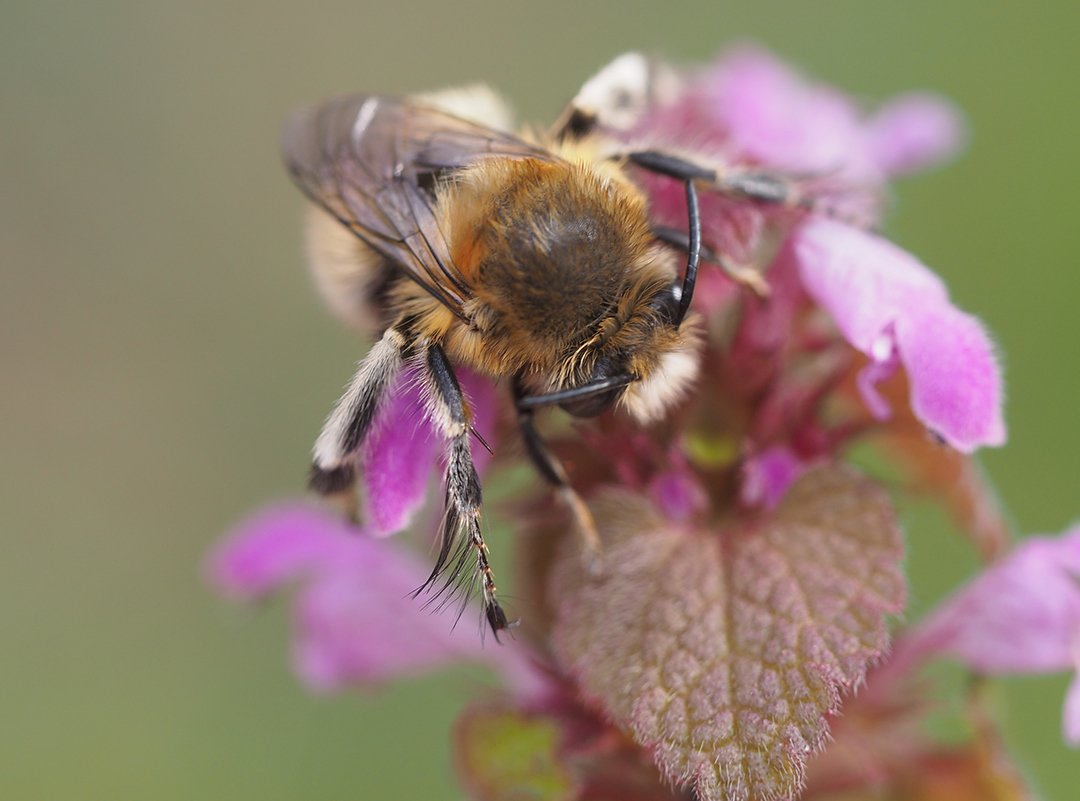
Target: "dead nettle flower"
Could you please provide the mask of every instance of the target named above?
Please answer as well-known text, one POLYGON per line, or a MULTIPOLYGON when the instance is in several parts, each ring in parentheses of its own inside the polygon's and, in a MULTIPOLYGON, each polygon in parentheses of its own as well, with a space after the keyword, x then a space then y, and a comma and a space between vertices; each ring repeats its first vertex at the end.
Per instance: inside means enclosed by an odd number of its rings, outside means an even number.
MULTIPOLYGON (((903 544, 887 494, 843 462, 852 440, 872 433, 904 440, 905 465, 937 488, 963 520, 987 518, 978 480, 961 493, 929 465, 967 465, 966 453, 1005 441, 1001 381, 991 342, 979 321, 952 306, 943 282, 912 256, 872 232, 888 178, 946 160, 965 138, 958 114, 931 94, 905 96, 866 116, 841 92, 807 81, 761 50, 741 47, 702 72, 678 73, 624 56, 585 85, 579 105, 610 95, 621 99, 611 116, 597 116, 599 137, 616 146, 659 148, 734 169, 797 175, 803 203, 764 205, 702 192, 701 209, 707 260, 692 309, 703 337, 700 375, 692 393, 657 426, 646 430, 617 413, 551 431, 550 442, 593 512, 603 546, 597 562, 585 565, 565 511, 538 497, 518 500, 521 623, 514 643, 481 647, 472 625, 453 628, 454 616, 430 614, 408 595, 427 578, 415 559, 379 538, 407 527, 422 507, 441 448, 417 388, 404 378, 361 456, 364 525, 356 530, 306 507, 279 506, 247 522, 212 556, 211 576, 225 592, 241 597, 260 595, 299 579, 296 660, 300 675, 316 689, 338 689, 461 659, 489 663, 503 676, 511 694, 466 715, 458 732, 462 776, 476 798, 495 798, 532 781, 554 789, 544 798, 678 798, 684 787, 702 801, 794 798, 805 785, 807 761, 827 741, 829 720, 888 650, 888 618, 904 609, 903 544), (542 757, 517 773, 484 767, 502 737, 542 744, 542 757)), ((467 371, 459 372, 480 433, 497 453, 488 473, 501 471, 521 458, 495 436, 496 420, 511 417, 505 393, 467 371)), ((676 180, 641 173, 657 225, 686 226, 685 192, 676 180)))

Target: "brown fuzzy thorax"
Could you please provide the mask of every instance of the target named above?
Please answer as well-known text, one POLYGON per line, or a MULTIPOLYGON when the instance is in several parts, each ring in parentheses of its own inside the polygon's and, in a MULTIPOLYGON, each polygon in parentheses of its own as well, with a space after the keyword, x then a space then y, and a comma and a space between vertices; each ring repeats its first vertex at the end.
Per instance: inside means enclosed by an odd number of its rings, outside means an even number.
POLYGON ((654 247, 643 198, 626 185, 583 164, 526 160, 489 160, 459 175, 440 195, 439 202, 456 267, 475 296, 466 309, 472 325, 458 325, 447 333, 447 347, 458 357, 495 376, 521 372, 543 376, 562 386, 584 380, 599 352, 615 347, 630 353, 649 346, 659 334, 650 301, 672 284, 674 269, 654 247))

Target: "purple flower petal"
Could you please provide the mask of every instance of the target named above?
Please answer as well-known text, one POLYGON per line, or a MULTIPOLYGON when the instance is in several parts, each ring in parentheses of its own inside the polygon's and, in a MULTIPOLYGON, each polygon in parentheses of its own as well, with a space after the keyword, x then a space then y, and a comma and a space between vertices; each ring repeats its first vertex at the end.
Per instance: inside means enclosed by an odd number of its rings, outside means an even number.
POLYGON ((1038 538, 1026 540, 1003 560, 987 570, 941 606, 916 629, 914 642, 921 647, 957 658, 980 672, 993 674, 1042 672, 1070 668, 1073 663, 1073 638, 1080 633, 1080 573, 1063 561, 1070 551, 1080 552, 1080 529, 1058 539, 1038 538))
MULTIPOLYGON (((946 656, 959 660, 978 672, 994 675, 1009 674, 1032 674, 1080 668, 1080 526, 1057 538, 1030 538, 1005 558, 988 569, 944 603, 899 642, 893 659, 905 667, 933 656, 946 656)), ((1080 690, 1075 679, 1066 698, 1064 732, 1068 741, 1080 746, 1080 690)))
POLYGON ((307 504, 295 503, 276 506, 260 512, 237 526, 225 540, 212 551, 207 562, 207 579, 223 593, 235 599, 253 599, 265 594, 339 556, 342 550, 342 536, 351 530, 344 522, 330 517, 307 504))
POLYGON ((784 446, 775 446, 765 450, 748 460, 743 468, 742 482, 740 488, 740 500, 746 507, 762 507, 771 511, 780 503, 790 486, 812 466, 803 461, 790 449, 784 446))
POLYGON ((936 165, 950 158, 963 147, 966 139, 966 130, 962 116, 956 107, 941 97, 928 93, 910 93, 895 99, 880 109, 867 125, 867 143, 872 159, 885 174, 893 175, 915 171, 936 165))
POLYGON ((900 357, 906 367, 912 388, 911 399, 912 410, 923 424, 946 439, 956 449, 968 453, 983 445, 996 446, 1005 443, 1006 433, 1001 413, 1002 399, 1001 380, 989 338, 980 322, 975 318, 948 305, 913 307, 908 314, 897 320, 896 339, 900 357))
POLYGON ((717 122, 724 127, 741 155, 776 168, 795 172, 824 173, 835 172, 850 162, 860 143, 861 131, 856 107, 841 93, 829 87, 808 82, 766 51, 751 47, 736 49, 719 63, 707 78, 713 85, 714 114, 717 122))
POLYGON ((389 535, 404 529, 425 499, 439 443, 426 414, 423 397, 415 374, 408 372, 399 378, 396 386, 361 454, 362 478, 364 489, 364 517, 377 535, 389 535))
POLYGON ((844 337, 871 360, 871 368, 860 380, 867 406, 879 416, 885 411, 882 400, 872 389, 873 381, 887 374, 897 358, 907 371, 911 386, 911 408, 919 420, 959 451, 970 452, 982 445, 1001 445, 1005 439, 1005 426, 1001 415, 1002 393, 1001 378, 991 342, 979 322, 951 305, 943 282, 916 259, 891 243, 841 223, 821 218, 810 218, 794 232, 792 247, 803 284, 811 298, 830 313, 844 337))
MULTIPOLYGON (((393 534, 406 528, 426 498, 437 456, 443 449, 442 437, 434 428, 427 414, 423 390, 415 373, 407 372, 400 377, 389 401, 381 412, 374 431, 365 444, 361 456, 362 478, 364 489, 364 519, 374 534, 382 536, 393 534)), ((473 414, 473 424, 487 443, 493 443, 497 416, 497 394, 491 380, 458 366, 456 372, 473 414)), ((481 444, 473 445, 474 462, 481 473, 490 457, 481 444)))
MULTIPOLYGON (((382 539, 376 538, 312 507, 295 504, 271 508, 241 525, 211 556, 208 573, 213 584, 230 596, 246 598, 279 589, 291 579, 303 582, 296 608, 295 664, 301 679, 315 691, 330 691, 356 685, 364 686, 462 661, 484 664, 497 671, 508 685, 524 696, 542 691, 546 683, 524 648, 513 643, 485 645, 473 625, 456 625, 458 605, 441 613, 426 608, 412 593, 426 581, 430 568, 424 561, 382 539)), ((481 612, 471 604, 463 611, 462 620, 481 621, 481 612)))
POLYGON ((648 488, 651 499, 666 519, 679 523, 686 522, 708 507, 708 498, 704 489, 690 470, 683 468, 672 468, 657 474, 652 480, 648 488))

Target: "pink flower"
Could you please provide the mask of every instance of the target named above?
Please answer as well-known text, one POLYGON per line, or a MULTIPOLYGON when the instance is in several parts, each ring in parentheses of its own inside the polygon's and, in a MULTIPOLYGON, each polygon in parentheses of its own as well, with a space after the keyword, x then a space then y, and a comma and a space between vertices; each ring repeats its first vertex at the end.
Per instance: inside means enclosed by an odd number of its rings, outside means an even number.
POLYGON ((896 175, 928 168, 948 159, 962 148, 967 138, 967 132, 959 111, 950 103, 935 94, 915 92, 900 96, 879 109, 868 122, 865 130, 866 144, 872 161, 888 175, 896 175))
POLYGON ((1006 436, 1001 410, 1002 384, 992 344, 979 321, 951 305, 944 283, 916 259, 889 242, 849 226, 812 216, 793 235, 793 249, 803 284, 812 299, 828 312, 850 344, 871 359, 859 380, 866 406, 880 419, 889 416, 889 408, 873 386, 903 364, 911 384, 910 404, 914 414, 932 431, 958 450, 968 453, 983 445, 1002 445, 1006 436))
POLYGON ((356 529, 334 516, 300 503, 269 508, 240 525, 211 555, 208 565, 209 580, 223 593, 238 600, 252 600, 280 590, 293 581, 300 585, 295 611, 294 665, 298 674, 309 688, 323 692, 373 684, 463 661, 485 665, 497 672, 517 694, 527 696, 543 689, 545 681, 526 651, 512 642, 500 646, 484 643, 472 623, 481 619, 479 609, 465 608, 461 617, 470 624, 455 626, 459 607, 427 609, 413 596, 431 571, 426 561, 371 535, 369 529, 356 529))
POLYGON ((951 157, 964 142, 962 117, 951 104, 937 96, 925 93, 906 95, 888 104, 867 120, 849 97, 833 87, 808 81, 772 55, 756 47, 746 46, 733 50, 703 75, 702 88, 715 122, 725 131, 738 156, 787 172, 826 175, 841 173, 850 178, 884 177, 920 169, 951 157))
MULTIPOLYGON (((893 660, 904 666, 937 655, 955 658, 978 672, 991 675, 1032 674, 1073 669, 1080 671, 1080 527, 1075 527, 1058 538, 1041 537, 1025 540, 1008 556, 985 571, 938 608, 899 642, 893 660)), ((1066 741, 1080 748, 1080 672, 1071 685, 1066 698, 1063 729, 1066 741)))

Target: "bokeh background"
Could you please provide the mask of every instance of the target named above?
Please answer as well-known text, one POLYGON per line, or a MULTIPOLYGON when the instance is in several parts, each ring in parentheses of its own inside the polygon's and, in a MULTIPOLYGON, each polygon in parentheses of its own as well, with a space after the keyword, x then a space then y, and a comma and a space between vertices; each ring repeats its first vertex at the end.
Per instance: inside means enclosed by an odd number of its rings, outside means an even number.
MULTIPOLYGON (((299 197, 283 174, 276 151, 280 124, 290 106, 344 90, 416 91, 487 79, 512 98, 523 117, 548 122, 585 77, 620 51, 640 48, 686 62, 707 59, 727 43, 751 38, 870 103, 911 87, 941 90, 968 113, 974 137, 966 154, 949 168, 900 183, 888 233, 945 275, 959 304, 988 321, 1008 367, 1010 444, 983 459, 1023 532, 1057 532, 1079 516, 1080 289, 1078 4, 895 3, 643 2, 351 2, 261 3, 228 1, 52 3, 8 0, 0 10, 0 155, 0 289, 2 554, 0 564, 0 799, 460 799, 450 768, 447 726, 480 678, 463 672, 404 684, 375 695, 314 699, 300 689, 287 668, 287 610, 279 604, 245 615, 214 598, 199 573, 211 543, 250 509, 301 490, 308 446, 362 345, 336 325, 315 301, 300 258, 299 197)), ((1060 712, 1066 678, 1009 680, 1000 694, 1000 713, 1021 763, 1051 801, 1076 799, 1080 756, 1060 744, 1060 712)), ((915 617, 973 569, 971 554, 939 515, 916 507, 908 511, 915 617)))

